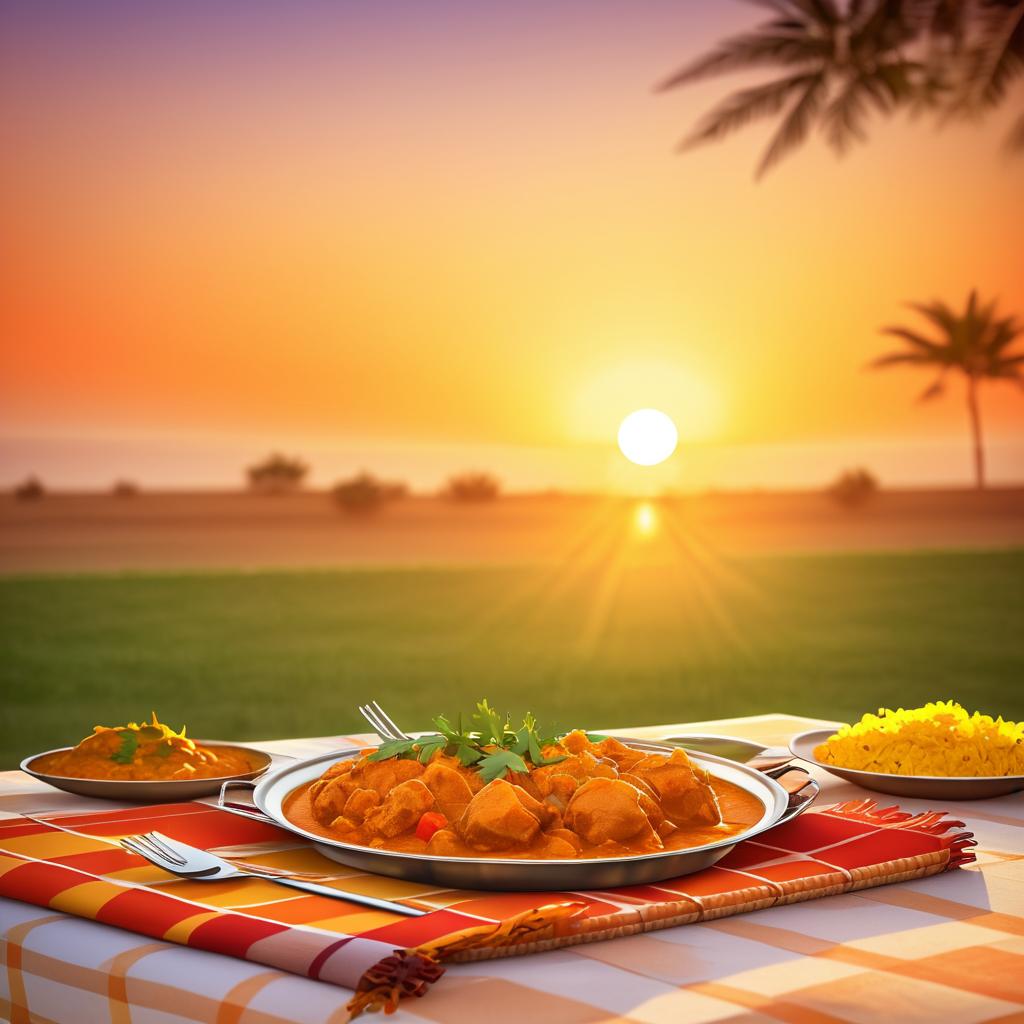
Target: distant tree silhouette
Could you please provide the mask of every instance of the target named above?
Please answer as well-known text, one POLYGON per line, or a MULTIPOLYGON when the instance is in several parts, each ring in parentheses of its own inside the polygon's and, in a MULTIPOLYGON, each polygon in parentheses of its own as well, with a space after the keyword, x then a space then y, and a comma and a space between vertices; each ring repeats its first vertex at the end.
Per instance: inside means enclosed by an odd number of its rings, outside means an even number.
POLYGON ((483 472, 466 472, 449 477, 442 492, 442 497, 458 503, 477 503, 495 500, 500 492, 500 482, 493 476, 483 472))
POLYGON ((250 489, 258 493, 277 495, 291 493, 300 488, 308 472, 308 466, 298 458, 291 458, 274 452, 261 462, 249 467, 246 471, 250 489))
POLYGON ((112 496, 122 499, 133 498, 139 495, 140 489, 137 484, 129 480, 118 480, 113 485, 111 489, 112 496))
POLYGON ((408 496, 408 486, 401 482, 384 482, 365 471, 350 479, 338 482, 332 490, 332 495, 341 510, 348 515, 367 516, 376 513, 385 504, 403 499, 408 496))
POLYGON ((42 499, 46 493, 46 489, 40 480, 32 474, 14 488, 13 493, 16 500, 23 501, 34 501, 42 499))
POLYGON ((837 503, 847 508, 856 508, 861 506, 873 497, 879 489, 878 481, 871 472, 863 468, 857 468, 842 472, 835 482, 829 486, 826 493, 837 503))
MULTIPOLYGON (((750 0, 771 11, 772 17, 750 31, 731 36, 657 85, 660 92, 726 73, 774 68, 779 74, 766 82, 737 91, 708 113, 682 142, 681 149, 721 139, 759 119, 780 116, 781 121, 758 165, 757 178, 805 140, 814 127, 840 155, 855 141, 866 139, 866 122, 871 114, 888 115, 898 110, 933 112, 942 123, 954 116, 974 117, 1000 105, 1024 70, 1024 0, 750 0)), ((1024 116, 1019 115, 1006 142, 1009 149, 1024 150, 1024 116)))
POLYGON ((884 327, 881 332, 900 338, 907 346, 902 350, 882 355, 871 362, 872 369, 901 365, 919 366, 937 372, 937 377, 920 396, 920 400, 930 400, 944 394, 947 374, 952 371, 963 375, 966 383, 966 397, 972 437, 976 488, 983 489, 985 485, 985 465, 978 391, 979 385, 985 381, 1012 381, 1024 386, 1024 352, 1010 350, 1024 327, 1014 316, 996 317, 996 300, 979 307, 976 290, 971 290, 963 314, 956 313, 941 301, 909 305, 938 328, 938 336, 931 338, 909 328, 898 326, 884 327))

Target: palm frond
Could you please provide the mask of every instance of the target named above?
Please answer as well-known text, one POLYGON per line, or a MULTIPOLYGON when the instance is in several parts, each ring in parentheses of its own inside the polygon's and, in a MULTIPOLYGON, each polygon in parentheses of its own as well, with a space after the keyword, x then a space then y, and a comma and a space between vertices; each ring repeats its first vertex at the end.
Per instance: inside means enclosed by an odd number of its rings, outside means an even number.
POLYGON ((998 357, 1024 333, 1024 325, 1018 322, 1015 317, 1011 316, 995 321, 993 326, 991 336, 986 346, 986 350, 991 357, 998 357))
POLYGON ((1024 367, 1024 354, 1019 354, 1008 357, 1003 357, 996 363, 994 368, 997 376, 1011 376, 1016 377, 1024 367))
POLYGON ((881 368, 896 365, 934 365, 934 360, 924 353, 920 353, 904 351, 884 354, 875 358, 868 363, 868 368, 881 368))
POLYGON ((1024 1, 1011 4, 987 4, 981 16, 982 22, 978 39, 967 55, 965 71, 965 93, 960 104, 970 110, 996 106, 1003 100, 1012 81, 1024 72, 1024 1))
POLYGON ((923 65, 901 59, 887 63, 878 63, 849 77, 822 115, 822 129, 829 144, 841 156, 855 140, 864 140, 867 136, 863 124, 869 104, 881 113, 888 114, 898 105, 914 98, 919 90, 910 77, 915 70, 923 69, 923 65))
POLYGON ((935 324, 952 339, 958 327, 959 317, 946 305, 940 301, 935 301, 927 304, 917 303, 908 303, 909 307, 928 319, 935 324))
POLYGON ((927 338, 909 329, 898 326, 888 326, 881 329, 882 333, 901 338, 922 354, 930 355, 934 361, 945 361, 945 355, 948 348, 942 344, 927 338))
POLYGON ((973 5, 962 0, 907 0, 905 7, 908 21, 918 31, 928 36, 947 39, 955 52, 961 48, 966 37, 969 19, 973 9, 973 5))
POLYGON ((686 65, 655 86, 655 91, 665 91, 709 77, 734 71, 764 66, 777 66, 790 67, 820 62, 828 53, 827 42, 804 35, 775 31, 762 33, 749 33, 735 36, 723 41, 712 51, 686 65))
POLYGON ((945 391, 945 382, 941 375, 918 396, 918 402, 925 402, 941 396, 945 391))
POLYGON ((859 75, 850 79, 825 109, 822 116, 822 129, 829 145, 840 155, 844 154, 855 141, 863 141, 867 137, 862 123, 865 115, 866 99, 871 93, 871 88, 868 83, 868 76, 859 75))
POLYGON ((823 25, 837 25, 841 19, 841 15, 833 0, 791 0, 792 6, 798 9, 810 20, 823 25))
POLYGON ((1024 151, 1024 114, 1021 114, 1015 121, 1010 130, 1003 144, 1004 151, 1009 154, 1016 154, 1024 151))
POLYGON ((876 0, 865 9, 864 15, 851 25, 853 29, 850 40, 850 51, 870 59, 895 51, 899 46, 910 41, 916 32, 908 16, 906 0, 876 0))
POLYGON ((805 86, 818 75, 800 74, 740 91, 727 98, 702 119, 695 130, 681 144, 679 149, 686 149, 703 143, 720 139, 759 118, 777 113, 794 92, 805 86))
POLYGON ((762 158, 755 175, 759 179, 776 163, 805 139, 824 98, 826 90, 826 81, 824 75, 817 75, 806 86, 803 92, 784 119, 771 141, 762 158))

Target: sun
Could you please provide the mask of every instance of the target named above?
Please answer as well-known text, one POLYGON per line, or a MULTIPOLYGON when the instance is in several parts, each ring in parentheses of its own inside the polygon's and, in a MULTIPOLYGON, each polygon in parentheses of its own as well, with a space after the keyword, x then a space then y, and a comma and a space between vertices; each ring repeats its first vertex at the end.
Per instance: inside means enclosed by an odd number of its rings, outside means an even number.
POLYGON ((623 455, 634 464, 642 466, 653 466, 663 462, 673 454, 678 442, 678 431, 671 418, 657 409, 647 408, 634 411, 624 418, 618 430, 618 444, 623 455))

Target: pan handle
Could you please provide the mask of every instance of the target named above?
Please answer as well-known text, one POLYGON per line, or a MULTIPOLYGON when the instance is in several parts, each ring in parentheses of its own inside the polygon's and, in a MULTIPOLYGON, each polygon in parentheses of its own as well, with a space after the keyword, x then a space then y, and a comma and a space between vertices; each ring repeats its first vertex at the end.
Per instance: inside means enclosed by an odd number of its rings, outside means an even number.
POLYGON ((227 800, 227 793, 231 788, 240 786, 254 789, 257 784, 256 780, 227 780, 222 785, 219 792, 216 805, 219 809, 240 815, 249 818, 253 818, 277 825, 276 821, 261 811, 251 803, 235 803, 227 800))
POLYGON ((763 773, 778 782, 789 795, 789 802, 786 810, 773 827, 780 825, 793 819, 805 811, 817 797, 820 791, 820 785, 805 768, 788 763, 766 771, 763 773))

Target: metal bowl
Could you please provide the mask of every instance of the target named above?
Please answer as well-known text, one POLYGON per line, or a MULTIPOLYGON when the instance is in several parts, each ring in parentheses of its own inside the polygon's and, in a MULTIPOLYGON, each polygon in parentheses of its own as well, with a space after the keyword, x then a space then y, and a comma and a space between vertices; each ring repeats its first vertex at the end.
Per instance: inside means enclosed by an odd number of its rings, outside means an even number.
MULTIPOLYGON (((257 813, 272 823, 313 841, 321 853, 333 860, 367 872, 457 889, 508 890, 565 890, 598 889, 653 883, 698 871, 715 863, 739 843, 803 812, 817 794, 817 786, 809 777, 800 794, 794 796, 774 779, 751 768, 711 755, 692 753, 691 758, 720 779, 734 783, 759 799, 765 808, 761 819, 745 833, 691 849, 623 857, 570 860, 548 860, 488 857, 446 857, 390 851, 344 843, 303 830, 286 819, 281 806, 288 795, 299 786, 317 779, 334 762, 364 754, 363 749, 351 748, 296 762, 268 773, 253 785, 252 800, 258 812, 227 806, 226 794, 236 781, 223 785, 219 805, 243 813, 257 813)), ((648 752, 671 753, 673 748, 640 740, 622 739, 625 744, 648 752)))
POLYGON ((881 773, 844 768, 818 761, 814 755, 815 748, 836 733, 834 729, 818 729, 799 734, 790 742, 790 750, 795 756, 860 787, 893 795, 919 799, 961 801, 985 799, 1003 796, 1024 790, 1024 776, 968 777, 914 776, 881 773))
POLYGON ((214 741, 194 740, 198 745, 218 751, 244 752, 256 766, 251 772, 197 779, 159 780, 111 780, 73 778, 36 771, 32 766, 35 761, 50 754, 61 753, 74 748, 61 748, 30 756, 20 763, 20 767, 26 774, 60 790, 88 797, 140 803, 161 803, 186 801, 218 793, 225 781, 249 781, 257 779, 270 767, 274 759, 269 753, 251 747, 214 741))

